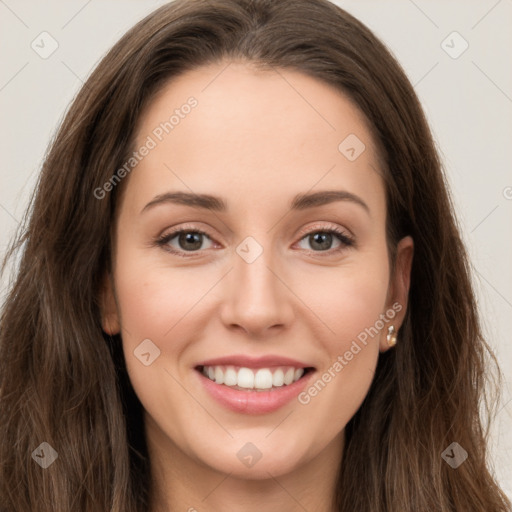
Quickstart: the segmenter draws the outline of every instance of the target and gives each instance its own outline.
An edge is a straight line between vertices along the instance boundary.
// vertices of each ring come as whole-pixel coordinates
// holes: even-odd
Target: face
[[[127,176],[116,222],[113,275],[107,280],[103,298],[103,329],[110,334],[121,333],[128,374],[143,407],[149,443],[207,468],[248,478],[261,478],[288,473],[323,454],[340,452],[345,425],[357,411],[370,387],[379,353],[387,349],[388,326],[399,329],[405,313],[413,242],[408,237],[399,243],[394,273],[390,266],[385,233],[386,199],[375,146],[363,116],[347,97],[325,84],[295,71],[259,71],[245,63],[223,63],[192,70],[169,83],[148,106],[137,128],[137,165]]]

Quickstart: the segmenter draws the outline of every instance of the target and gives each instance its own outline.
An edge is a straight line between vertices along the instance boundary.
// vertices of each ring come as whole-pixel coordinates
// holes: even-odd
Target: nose
[[[290,325],[293,318],[293,294],[286,282],[286,276],[272,260],[270,250],[265,250],[252,262],[245,261],[237,252],[233,252],[233,268],[227,275],[223,290],[224,296],[221,308],[221,320],[228,329],[236,329],[243,330],[245,334],[253,338],[264,338],[278,333]]]

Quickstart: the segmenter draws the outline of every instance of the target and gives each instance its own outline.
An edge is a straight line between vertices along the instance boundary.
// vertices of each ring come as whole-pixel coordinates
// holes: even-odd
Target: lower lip
[[[293,400],[305,387],[315,371],[310,371],[304,376],[297,381],[289,385],[284,385],[271,391],[257,391],[255,390],[243,391],[233,389],[227,386],[218,384],[203,375],[200,371],[195,370],[208,393],[219,403],[230,410],[241,413],[250,414],[260,414],[269,413],[277,410]]]

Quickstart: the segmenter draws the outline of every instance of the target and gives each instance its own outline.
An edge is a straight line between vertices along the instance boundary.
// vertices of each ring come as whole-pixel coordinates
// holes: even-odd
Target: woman
[[[21,265],[1,317],[0,352],[1,511],[311,510],[326,511],[506,511],[511,506],[487,467],[484,429],[479,414],[490,350],[482,337],[466,257],[432,138],[415,93],[397,62],[368,29],[344,11],[325,1],[178,0],[157,10],[130,30],[100,63],[72,105],[46,159],[25,228],[10,250],[22,249]]]

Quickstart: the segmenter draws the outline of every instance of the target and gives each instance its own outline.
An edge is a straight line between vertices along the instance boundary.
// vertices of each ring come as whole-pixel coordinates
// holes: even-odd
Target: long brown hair
[[[100,329],[99,288],[111,262],[111,232],[119,196],[118,186],[100,200],[95,195],[130,156],[136,124],[144,107],[165,83],[184,71],[225,59],[240,59],[268,69],[291,68],[330,84],[349,96],[366,116],[380,150],[388,206],[387,229],[391,254],[401,236],[412,235],[415,245],[408,310],[396,348],[380,356],[372,386],[362,406],[347,425],[345,451],[340,466],[335,510],[357,512],[510,511],[510,503],[492,476],[486,452],[487,429],[495,406],[496,385],[488,395],[488,375],[500,376],[496,360],[482,336],[467,259],[434,143],[417,97],[404,72],[383,44],[359,21],[326,0],[177,0],[158,9],[132,28],[101,61],[75,99],[47,153],[37,187],[23,225],[6,256],[21,255],[17,271],[3,307],[0,326],[0,511],[139,512],[149,509],[151,478],[140,404],[129,382],[119,336],[109,337]],[[44,470],[30,456],[45,441],[59,453],[56,461]],[[454,470],[440,455],[454,441],[468,453],[468,459]]]

